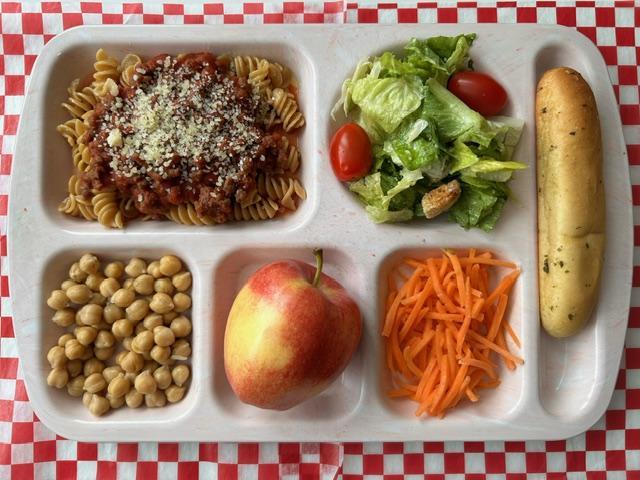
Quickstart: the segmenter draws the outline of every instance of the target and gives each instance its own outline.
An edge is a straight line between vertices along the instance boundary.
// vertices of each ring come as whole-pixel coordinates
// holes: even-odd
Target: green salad
[[[511,160],[521,134],[524,122],[510,117],[484,118],[447,89],[448,80],[452,74],[472,68],[469,51],[476,34],[466,34],[453,37],[438,36],[424,40],[412,39],[404,47],[401,55],[388,51],[379,56],[362,60],[351,77],[344,82],[341,97],[332,112],[333,117],[342,108],[346,116],[365,130],[372,144],[373,164],[367,175],[349,184],[349,189],[359,197],[374,222],[398,222],[426,216],[421,202],[426,193],[455,180],[459,186],[457,199],[448,210],[448,217],[466,229],[476,227],[489,231],[494,227],[509,195],[507,184],[515,170],[526,168],[525,164]]]

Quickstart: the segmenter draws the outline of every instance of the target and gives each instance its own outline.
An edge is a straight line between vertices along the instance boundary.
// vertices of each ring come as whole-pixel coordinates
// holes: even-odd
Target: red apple
[[[345,368],[356,350],[361,336],[362,320],[358,306],[339,283],[322,272],[322,250],[315,250],[317,267],[295,260],[278,261],[264,266],[253,274],[237,295],[229,313],[224,340],[224,360],[226,375],[233,390],[242,402],[268,409],[286,410],[323,391]]]

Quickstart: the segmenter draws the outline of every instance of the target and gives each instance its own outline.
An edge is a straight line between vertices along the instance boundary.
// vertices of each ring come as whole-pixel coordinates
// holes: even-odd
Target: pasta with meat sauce
[[[73,174],[68,184],[68,194],[57,209],[64,214],[99,222],[108,228],[122,228],[130,219],[167,220],[190,225],[213,225],[230,221],[267,220],[295,210],[306,195],[298,177],[301,161],[296,139],[306,120],[298,107],[296,84],[288,68],[266,59],[250,56],[214,55],[210,53],[162,54],[146,60],[132,53],[119,60],[100,49],[96,54],[93,73],[87,77],[88,81],[74,80],[68,88],[68,100],[61,105],[71,118],[56,128],[72,149]]]

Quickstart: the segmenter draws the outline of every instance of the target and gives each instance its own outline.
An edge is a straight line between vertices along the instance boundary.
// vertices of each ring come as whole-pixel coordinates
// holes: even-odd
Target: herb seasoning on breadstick
[[[602,149],[600,127],[595,99],[589,86],[579,73],[563,66],[545,72],[538,84],[536,95],[537,164],[538,196],[538,236],[540,311],[542,325],[549,334],[555,337],[567,337],[579,331],[589,319],[596,303],[602,267],[605,241],[605,207],[602,168]]]

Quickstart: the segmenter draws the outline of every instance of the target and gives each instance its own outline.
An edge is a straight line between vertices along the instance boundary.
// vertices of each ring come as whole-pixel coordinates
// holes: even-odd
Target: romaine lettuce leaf
[[[392,211],[384,209],[371,205],[366,205],[365,209],[372,221],[376,223],[381,223],[402,222],[410,220],[413,218],[413,211],[410,209],[404,209],[396,211]]]
[[[418,170],[413,171],[404,169],[398,173],[399,179],[378,171],[350,184],[350,190],[358,195],[361,201],[366,205],[366,209],[372,219],[377,222],[392,221],[404,221],[413,217],[413,207],[417,200],[415,191],[410,188],[422,179],[422,173]],[[387,211],[389,215],[383,214]]]
[[[481,131],[486,122],[482,116],[468,107],[452,93],[433,79],[429,79],[426,83],[427,87],[422,108],[422,116],[434,122],[439,138],[446,143],[455,140],[472,131]]]
[[[343,107],[344,114],[348,115],[352,107],[351,95],[354,82],[367,76],[370,72],[372,67],[372,64],[367,57],[359,62],[351,78],[346,79],[343,83],[341,90],[341,97],[331,110],[331,115],[334,120],[336,119],[335,115],[339,111],[340,107]]]
[[[367,121],[382,128],[387,133],[393,132],[405,118],[420,107],[423,95],[422,83],[418,77],[407,76],[400,78],[377,78],[367,77],[354,81],[351,86],[351,98],[354,103],[359,106]]]
[[[527,165],[519,162],[511,161],[499,161],[489,158],[482,158],[472,165],[461,170],[461,174],[469,176],[476,177],[487,180],[499,182],[507,182],[511,178],[513,171],[527,168]]]
[[[453,205],[449,211],[449,218],[457,223],[466,229],[473,227],[478,227],[485,231],[489,231],[493,229],[497,220],[500,215],[508,196],[508,190],[504,184],[462,176],[460,179],[462,182],[462,193],[457,202]]]
[[[416,68],[427,72],[428,76],[434,78],[443,85],[445,85],[450,75],[456,71],[468,68],[469,62],[469,49],[475,38],[475,34],[470,34],[451,37],[437,36],[425,40],[413,39],[404,47],[407,54],[406,62],[410,64]]]
[[[391,52],[385,52],[374,60],[374,65],[377,64],[380,68],[380,77],[401,77],[406,75],[417,76],[424,80],[429,77],[429,72],[410,63],[399,59]]]
[[[479,161],[478,155],[468,146],[464,142],[457,140],[453,143],[453,147],[450,152],[451,155],[454,159],[450,167],[450,173],[454,173],[469,167]]]

